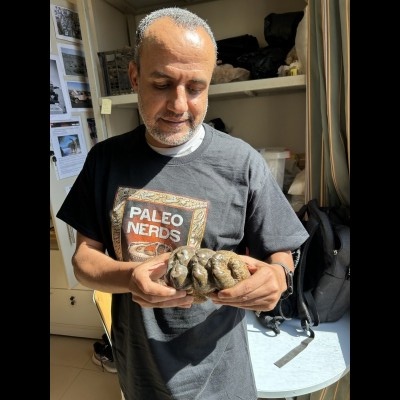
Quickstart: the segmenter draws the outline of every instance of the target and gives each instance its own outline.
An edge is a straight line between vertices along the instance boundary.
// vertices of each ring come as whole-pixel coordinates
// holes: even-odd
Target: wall
[[[93,338],[100,338],[104,331],[100,317],[92,298],[94,292],[78,283],[73,273],[71,258],[75,248],[75,243],[70,241],[66,223],[54,217],[66,196],[66,189],[72,185],[77,176],[74,176],[62,179],[58,179],[55,166],[50,157],[50,212],[56,235],[57,244],[53,243],[50,250],[50,333]],[[61,79],[70,81],[87,82],[84,77],[68,75],[64,75],[62,66],[63,62],[57,44],[80,47],[77,43],[55,37],[56,33],[52,14],[50,11],[50,56],[58,56]],[[83,137],[88,151],[92,147],[90,136],[90,132],[87,122],[87,118],[93,117],[92,109],[88,108],[83,111],[77,111],[71,110],[71,119],[80,115],[83,132]],[[52,0],[50,3],[61,7],[76,11],[75,2],[60,0]],[[63,248],[63,253],[58,249]]]

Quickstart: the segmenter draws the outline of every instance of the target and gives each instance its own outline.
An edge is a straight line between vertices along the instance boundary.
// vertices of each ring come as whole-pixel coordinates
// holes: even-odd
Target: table
[[[346,313],[340,320],[332,323],[324,323],[312,328],[315,333],[315,337],[304,350],[285,365],[280,368],[273,364],[308,337],[301,327],[300,319],[285,320],[280,326],[280,334],[276,335],[273,331],[264,327],[257,319],[253,311],[246,311],[247,327],[250,351],[257,389],[259,398],[283,398],[290,399],[294,396],[304,395],[321,389],[335,382],[348,372],[350,368],[350,312]]]

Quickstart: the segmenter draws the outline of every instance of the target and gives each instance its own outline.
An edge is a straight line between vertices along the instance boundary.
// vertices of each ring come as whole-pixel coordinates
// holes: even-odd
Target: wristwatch
[[[281,295],[281,300],[288,298],[291,294],[293,294],[294,289],[293,286],[293,271],[290,270],[285,264],[278,262],[273,262],[270,264],[274,264],[279,265],[284,269],[286,278],[287,288]]]

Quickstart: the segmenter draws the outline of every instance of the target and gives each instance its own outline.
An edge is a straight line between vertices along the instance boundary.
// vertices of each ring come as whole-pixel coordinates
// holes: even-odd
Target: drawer
[[[55,289],[50,288],[50,333],[76,336],[100,338],[105,331],[102,324],[100,315],[93,301],[93,290]]]

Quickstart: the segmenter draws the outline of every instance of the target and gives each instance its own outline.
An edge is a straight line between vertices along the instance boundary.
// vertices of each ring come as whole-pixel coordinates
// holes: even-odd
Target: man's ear
[[[136,64],[133,60],[129,62],[128,73],[131,85],[135,93],[136,91],[137,93],[138,83],[138,69]]]

